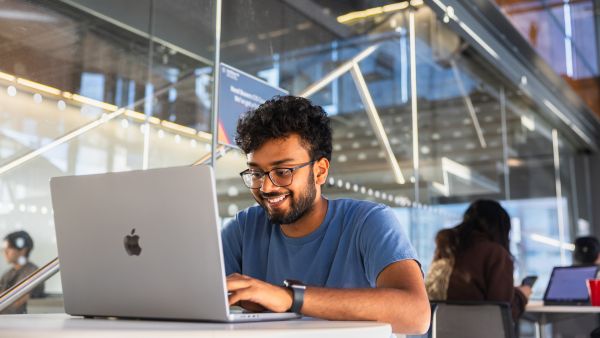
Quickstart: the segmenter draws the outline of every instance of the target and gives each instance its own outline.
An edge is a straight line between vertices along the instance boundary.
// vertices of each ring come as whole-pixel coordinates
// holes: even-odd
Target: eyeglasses
[[[261,188],[263,184],[265,176],[268,176],[273,184],[278,187],[283,187],[291,185],[293,181],[293,172],[298,169],[305,167],[315,162],[315,160],[289,168],[274,168],[266,172],[255,170],[247,169],[240,173],[240,175],[248,188],[254,189]]]

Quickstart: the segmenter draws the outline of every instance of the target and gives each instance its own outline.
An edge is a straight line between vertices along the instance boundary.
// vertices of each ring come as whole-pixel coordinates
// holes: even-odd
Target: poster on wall
[[[238,119],[242,113],[256,108],[262,103],[276,95],[288,95],[287,91],[273,86],[261,79],[248,74],[221,62],[220,67],[220,77],[218,107],[218,139],[219,143],[233,145],[234,143],[235,132]]]

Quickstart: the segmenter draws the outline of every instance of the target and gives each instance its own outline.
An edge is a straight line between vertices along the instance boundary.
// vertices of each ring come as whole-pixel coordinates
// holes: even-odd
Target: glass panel
[[[430,203],[434,201],[443,203],[478,196],[497,199],[504,198],[503,165],[503,151],[499,89],[495,85],[497,75],[490,73],[474,51],[464,45],[460,38],[450,31],[440,22],[435,20],[431,11],[423,9],[419,12],[420,42],[417,46],[417,69],[419,105],[419,141],[421,177],[423,181],[422,200]],[[436,35],[429,37],[428,31],[435,31]]]
[[[576,153],[574,149],[568,141],[559,134],[558,135],[560,148],[559,149],[560,173],[560,177],[562,200],[564,234],[560,246],[563,255],[561,263],[568,265],[573,264],[574,241],[578,223],[578,202],[577,198],[578,194],[576,190],[576,181],[581,178],[575,176],[574,169],[574,160]]]
[[[314,104],[322,105],[331,117],[334,133],[333,156],[328,183],[323,192],[330,198],[351,197],[378,201],[395,206],[409,205],[414,196],[410,179],[412,172],[411,119],[408,57],[408,11],[396,10],[387,22],[367,34],[361,35],[366,30],[360,25],[343,25],[335,21],[334,14],[344,14],[348,11],[366,9],[337,4],[333,6],[317,1],[322,8],[271,1],[251,1],[254,15],[247,15],[247,10],[239,0],[224,3],[223,14],[232,24],[224,26],[221,56],[224,62],[294,94],[302,94],[306,88],[324,81],[327,75],[339,70],[359,54],[366,51],[370,53],[357,63],[365,85],[360,85],[347,68],[319,90],[309,95]],[[237,196],[220,196],[220,202],[226,204],[239,200]],[[373,100],[374,110],[365,109],[365,94]],[[381,131],[372,124],[371,118],[380,119],[384,127]],[[246,206],[254,203],[249,193],[241,192],[247,199]],[[238,165],[240,171],[244,169],[245,157],[241,156]],[[399,172],[392,169],[390,159],[399,164]],[[381,142],[389,142],[391,152],[386,151]],[[286,42],[293,35],[294,45]],[[232,184],[228,189],[237,190]],[[316,10],[324,10],[321,16]],[[403,179],[403,184],[396,182]]]
[[[380,202],[392,206],[415,246],[426,271],[432,257],[436,231],[458,224],[468,203],[477,198],[500,199],[513,218],[512,251],[516,260],[518,278],[533,272],[541,276],[534,293],[539,297],[552,265],[560,261],[558,219],[551,125],[540,119],[537,109],[523,93],[508,82],[470,46],[439,20],[427,6],[414,1],[415,48],[411,51],[410,16],[406,2],[379,1],[383,15],[370,10],[350,19],[346,14],[370,8],[366,2],[335,2],[320,0],[310,2],[233,0],[223,2],[223,24],[220,51],[222,61],[298,96],[363,52],[368,55],[308,96],[331,115],[334,132],[334,151],[329,181],[323,192],[331,198],[349,197]],[[57,255],[48,182],[53,176],[187,165],[210,155],[214,37],[214,1],[139,1],[127,4],[138,9],[125,11],[119,2],[80,1],[77,8],[61,2],[36,3],[22,0],[3,1],[4,8],[19,14],[0,21],[0,113],[0,233],[5,234],[18,229],[30,231],[36,244],[31,259],[40,266]],[[255,203],[238,174],[246,168],[246,158],[239,150],[229,149],[216,163],[219,211],[224,220]],[[576,207],[569,162],[576,151],[559,136],[562,201],[566,229],[573,228]],[[542,47],[551,43],[543,38],[561,27],[554,25],[520,28],[536,36],[536,44],[566,68],[564,38],[559,49]],[[95,120],[99,125],[58,143],[52,148],[20,164],[16,160]],[[51,298],[61,293],[60,282],[56,276],[45,284]],[[564,16],[564,6],[557,7],[540,15]],[[416,87],[411,88],[411,65],[416,73]],[[582,71],[576,58],[585,53],[575,53],[575,73]],[[586,43],[574,41],[577,50],[588,48]],[[91,14],[98,12],[112,19],[108,22]],[[418,114],[417,129],[413,130],[413,113]],[[579,15],[580,8],[573,4],[572,15]],[[1,261],[0,271],[10,267]],[[410,64],[412,52],[417,63]],[[32,302],[31,313],[39,306]],[[419,159],[413,157],[414,144]],[[418,110],[411,108],[415,98]]]
[[[419,104],[420,196],[425,205],[404,213],[412,225],[412,240],[418,249],[425,266],[430,263],[435,246],[433,240],[437,230],[458,224],[469,203],[478,198],[498,199],[509,213],[512,221],[511,250],[515,258],[515,281],[529,274],[536,274],[541,277],[534,290],[534,297],[541,297],[553,266],[561,264],[558,214],[552,141],[552,128],[543,120],[535,107],[522,91],[510,84],[473,49],[433,17],[430,11],[424,8],[417,12],[417,25],[422,31],[417,30],[417,75]],[[565,241],[570,240],[568,234],[571,224],[573,194],[570,190],[570,180],[564,173],[562,177],[565,235]],[[570,146],[561,139],[561,153],[569,153]],[[561,172],[569,169],[568,160],[564,167]]]
[[[507,201],[505,205],[511,216],[512,227],[511,236],[511,249],[515,257],[516,277],[522,278],[526,275],[535,274],[539,276],[539,281],[535,284],[533,298],[542,298],[552,267],[560,263],[560,249],[552,243],[559,237],[558,216],[552,142],[552,130],[536,113],[535,107],[530,106],[519,90],[507,90],[506,98],[507,116],[507,137],[509,153],[507,164],[509,168],[510,180],[511,201]]]
[[[238,174],[247,168],[246,163],[246,157],[241,151],[236,148],[230,148],[226,154],[217,160],[215,174],[219,208],[219,214],[222,218],[222,225],[231,218],[235,216],[237,212],[253,205],[255,202],[252,198],[249,190],[244,184],[242,178]]]
[[[416,6],[415,27],[418,129],[418,193],[411,181],[415,179],[413,151],[410,70],[409,12],[399,8],[390,15],[368,15],[340,25],[344,20],[339,16],[337,24],[299,6],[272,2],[252,2],[256,16],[244,15],[242,8],[234,2],[224,7],[224,16],[237,24],[224,27],[221,55],[224,61],[272,84],[298,94],[370,46],[377,45],[377,50],[358,63],[378,115],[406,183],[398,184],[370,120],[360,91],[350,71],[344,72],[309,97],[316,103],[323,106],[332,117],[334,132],[334,151],[329,181],[323,192],[331,198],[349,197],[379,201],[394,207],[417,249],[426,271],[434,250],[433,238],[439,229],[456,225],[469,202],[481,197],[501,200],[513,217],[513,252],[517,260],[516,278],[528,272],[546,276],[560,253],[556,248],[531,239],[533,234],[556,239],[558,229],[551,135],[549,128],[523,93],[505,80],[489,63],[444,24],[425,6]],[[245,188],[238,177],[232,177],[237,183],[226,186],[233,194],[220,193],[219,199],[222,204],[237,205],[228,210],[221,207],[222,216],[232,217],[231,211],[254,203],[249,193],[236,194]],[[340,5],[332,6],[317,0],[329,18],[366,8]],[[257,24],[276,12],[278,20],[268,20],[268,27]],[[300,42],[292,46],[284,41],[289,34]],[[236,168],[243,171],[245,158],[240,155]],[[317,18],[328,24],[316,25]],[[568,218],[572,213],[569,207],[565,212]],[[572,197],[564,195],[567,202]]]
[[[566,80],[596,114],[600,114],[600,105],[597,99],[600,93],[600,88],[598,84],[599,68],[597,18],[594,1],[588,0],[567,1],[557,0],[495,0],[514,26],[556,73],[563,75]]]
[[[417,42],[416,46],[417,60],[417,83],[419,143],[419,190],[420,202],[427,205],[413,210],[411,220],[413,231],[412,238],[426,267],[430,264],[435,247],[434,238],[438,230],[458,224],[468,203],[478,198],[502,200],[508,197],[505,181],[504,152],[500,84],[504,81],[477,52],[439,20],[429,8],[423,7],[416,12]]]
[[[131,5],[129,16],[121,16],[124,4],[114,3],[82,2],[76,7],[59,2],[40,3],[12,0],[3,2],[3,7],[8,16],[2,20],[0,38],[3,54],[0,63],[0,213],[0,232],[2,237],[15,230],[25,230],[33,237],[34,247],[30,260],[40,266],[57,256],[56,242],[48,179],[57,176],[86,174],[191,164],[210,154],[210,121],[212,86],[211,42],[214,34],[213,1],[141,1]],[[164,42],[167,37],[182,33],[202,39],[203,54],[186,49],[185,41]],[[44,284],[48,297],[59,302],[61,292],[60,279],[54,276]],[[33,301],[29,308],[31,312],[46,311],[45,300]],[[173,16],[178,18],[177,28],[187,28],[175,32],[165,23],[172,22]],[[6,271],[13,266],[2,259],[0,272]],[[110,22],[94,16],[93,11],[113,18]]]

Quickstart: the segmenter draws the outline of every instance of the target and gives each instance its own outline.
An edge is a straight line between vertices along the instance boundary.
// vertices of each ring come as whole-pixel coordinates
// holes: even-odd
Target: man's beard
[[[316,195],[316,188],[314,182],[314,175],[311,169],[308,181],[308,186],[304,193],[298,196],[298,200],[296,201],[292,192],[289,192],[288,201],[289,199],[289,208],[287,212],[271,212],[266,205],[268,202],[264,200],[269,197],[273,197],[281,195],[280,193],[266,194],[259,193],[262,198],[259,203],[267,213],[270,222],[276,224],[291,224],[296,222],[310,211],[312,210],[313,205]]]

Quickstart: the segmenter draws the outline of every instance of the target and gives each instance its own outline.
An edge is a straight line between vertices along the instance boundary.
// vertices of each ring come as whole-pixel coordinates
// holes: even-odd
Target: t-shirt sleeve
[[[242,228],[240,224],[237,216],[229,221],[223,228],[221,234],[223,246],[223,252],[226,275],[229,275],[233,273],[242,273],[242,251],[243,253],[242,244]]]
[[[389,265],[395,262],[403,260],[412,259],[418,262],[416,253],[409,240],[402,229],[400,223],[391,208],[380,205],[376,205],[366,218],[362,227],[359,240],[359,245],[363,260],[367,279],[372,286],[376,285],[378,275]]]

